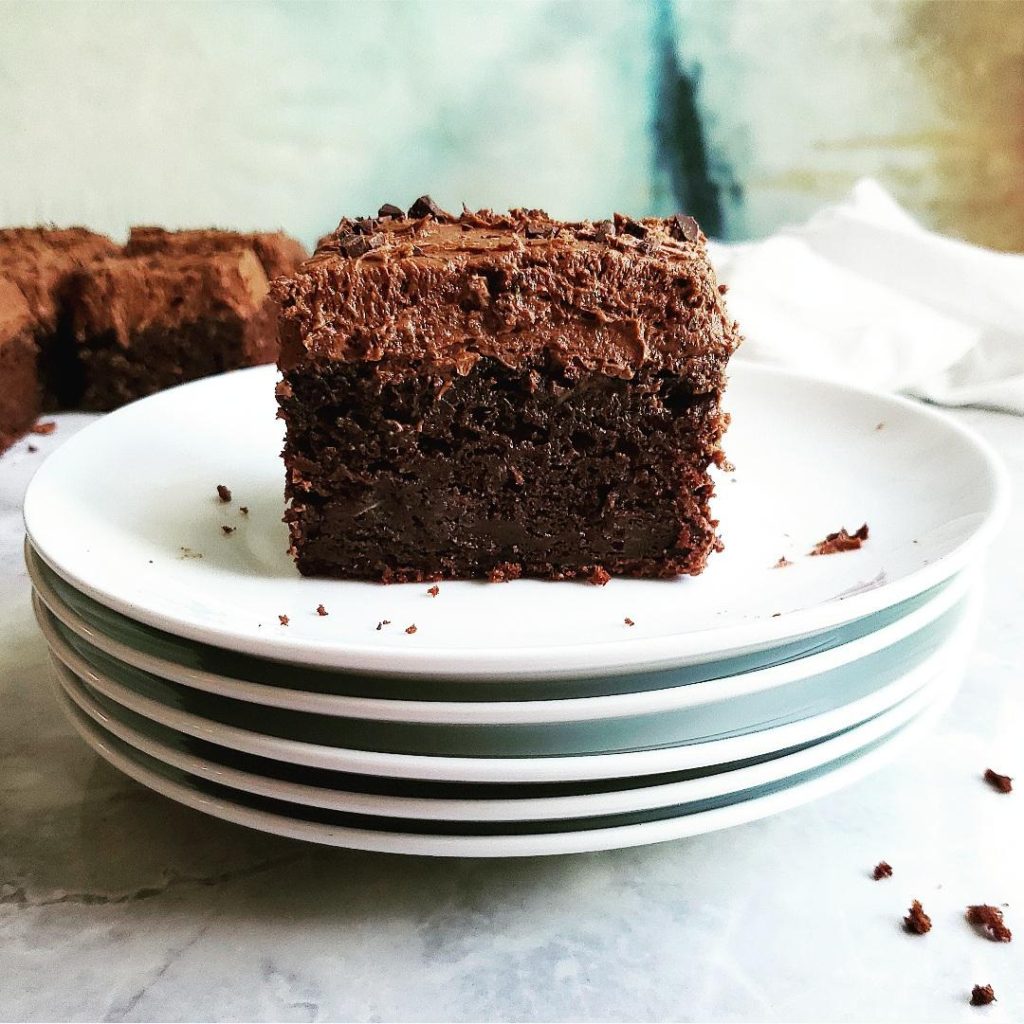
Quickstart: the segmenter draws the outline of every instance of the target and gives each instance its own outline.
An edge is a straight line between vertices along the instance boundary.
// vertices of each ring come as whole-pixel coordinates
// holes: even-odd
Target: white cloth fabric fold
[[[923,229],[874,180],[862,180],[844,201],[820,211],[802,226],[787,228],[764,240],[733,245],[711,244],[719,279],[729,285],[728,304],[746,339],[736,358],[787,366],[822,376],[881,389],[904,391],[941,404],[982,406],[1024,415],[1024,255],[991,252]]]

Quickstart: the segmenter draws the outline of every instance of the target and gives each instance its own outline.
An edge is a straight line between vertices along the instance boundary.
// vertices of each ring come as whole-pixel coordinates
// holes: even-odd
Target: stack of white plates
[[[943,416],[917,404],[761,368],[739,367],[730,386],[729,455],[738,468],[719,477],[717,506],[727,547],[700,577],[669,581],[613,580],[608,586],[530,581],[400,586],[299,578],[286,552],[273,370],[261,367],[187,385],[124,408],[75,435],[43,464],[26,495],[27,558],[38,620],[53,656],[60,699],[79,733],[108,761],[152,789],[210,814],[268,831],[351,848],[435,855],[506,856],[584,851],[655,842],[746,822],[828,793],[879,765],[941,711],[963,673],[979,611],[975,569],[1001,520],[1007,498],[1001,470],[984,444]],[[862,549],[818,558],[807,553],[825,534],[867,521],[871,535]],[[234,492],[230,503],[218,499],[218,483]]]

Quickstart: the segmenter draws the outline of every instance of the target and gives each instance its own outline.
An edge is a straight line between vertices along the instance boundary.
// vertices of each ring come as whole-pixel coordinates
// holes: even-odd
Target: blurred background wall
[[[61,3],[0,1],[0,223],[76,222],[121,235],[130,223],[286,228],[310,243],[345,214],[372,213],[383,200],[405,204],[426,190],[446,206],[543,206],[559,216],[602,216],[615,209],[641,214],[686,209],[718,237],[736,239],[761,235],[845,193],[858,177],[874,175],[928,225],[995,248],[1024,250],[1024,3],[1013,0],[560,0],[438,0],[344,3]]]

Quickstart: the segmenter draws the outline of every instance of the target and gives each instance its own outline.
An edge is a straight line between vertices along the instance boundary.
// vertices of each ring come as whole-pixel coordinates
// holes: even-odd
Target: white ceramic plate
[[[185,640],[176,641],[184,658],[223,666],[226,674],[172,660],[150,651],[167,649],[166,640],[149,636],[145,627],[131,628],[130,621],[70,591],[70,586],[47,570],[26,547],[26,560],[36,593],[50,612],[67,628],[102,653],[150,674],[209,693],[277,708],[365,720],[441,724],[524,724],[599,720],[689,708],[771,690],[840,669],[903,641],[939,618],[962,598],[973,575],[963,571],[926,601],[923,595],[898,606],[907,610],[897,618],[880,612],[862,625],[844,627],[854,638],[835,637],[836,647],[762,667],[748,668],[740,658],[741,665],[722,665],[730,674],[693,680],[688,669],[642,674],[651,688],[596,696],[533,700],[409,700],[355,696],[295,689],[314,670],[264,662],[254,666],[243,656],[226,652],[198,652]],[[349,680],[320,680],[317,685],[347,685]],[[60,595],[61,589],[85,614],[79,614]],[[248,670],[261,681],[238,677]],[[873,619],[889,619],[871,631]],[[117,636],[145,645],[139,649]],[[103,622],[112,635],[93,622]]]
[[[634,715],[576,721],[559,719],[524,723],[412,723],[346,718],[260,706],[183,687],[110,658],[67,629],[37,605],[39,623],[50,648],[77,673],[99,676],[140,696],[214,724],[310,744],[379,752],[448,757],[561,757],[618,753],[702,743],[775,729],[875,699],[882,702],[921,666],[945,649],[966,611],[962,603],[903,642],[827,673],[768,690],[690,706],[645,711]]]
[[[248,806],[229,796],[231,791],[180,772],[172,775],[173,769],[155,770],[141,762],[145,755],[100,729],[65,696],[70,719],[83,738],[101,757],[144,786],[199,811],[258,830],[332,846],[376,852],[449,857],[504,857],[566,854],[645,845],[715,831],[762,818],[825,796],[863,777],[887,762],[932,724],[951,699],[963,667],[962,662],[944,669],[945,685],[933,693],[933,705],[913,723],[863,755],[842,761],[835,769],[759,797],[680,816],[609,828],[589,828],[533,834],[441,835],[356,828],[320,820],[309,820],[297,808],[291,813],[280,813],[287,805],[268,800],[264,806]],[[249,802],[264,799],[248,795]],[[320,810],[321,817],[334,813]]]
[[[542,720],[575,717],[579,708],[614,709],[617,703],[593,702],[591,698],[624,696],[658,690],[687,688],[686,700],[699,704],[735,692],[741,694],[790,682],[827,666],[837,667],[896,642],[945,612],[966,591],[976,571],[968,569],[914,597],[840,627],[763,651],[657,671],[551,679],[484,679],[370,675],[278,662],[183,639],[135,621],[92,600],[51,571],[25,541],[25,556],[29,574],[42,601],[62,623],[93,646],[124,662],[208,692],[220,693],[225,686],[240,687],[239,698],[278,707],[291,707],[293,698],[315,713],[338,713],[333,697],[367,699],[346,701],[345,707],[366,709],[365,718],[384,721],[437,721],[444,708],[464,722],[484,722],[503,710],[526,721]],[[606,712],[594,710],[584,717],[604,717]],[[497,705],[497,710],[476,706],[485,702]],[[714,688],[698,685],[714,681]]]
[[[764,648],[841,625],[922,592],[954,574],[979,555],[1001,520],[1007,494],[999,464],[984,443],[936,411],[917,403],[747,364],[734,370],[726,404],[734,417],[726,445],[737,470],[720,478],[715,508],[727,547],[700,577],[666,581],[613,580],[607,587],[526,580],[510,584],[444,583],[435,598],[422,586],[300,579],[289,559],[282,510],[281,424],[275,418],[273,368],[244,370],[175,388],[120,409],[86,428],[48,457],[25,495],[25,523],[35,549],[58,574],[98,601],[134,619],[187,638],[279,660],[369,672],[413,675],[542,678],[665,668]],[[872,535],[862,550],[828,557],[805,557],[812,545],[842,525],[854,529],[866,520]],[[221,482],[233,489],[234,503],[220,504],[214,489]],[[772,568],[782,554],[796,562],[787,569]]]
[[[93,666],[66,642],[41,614],[40,622],[54,655],[97,692],[136,713],[179,732],[235,750],[292,764],[381,777],[443,781],[497,783],[552,782],[631,777],[700,768],[779,752],[828,737],[886,711],[919,690],[950,660],[962,659],[973,638],[979,611],[978,595],[945,643],[901,676],[862,697],[828,711],[753,732],[658,748],[562,756],[448,756],[386,752],[350,748],[270,734],[209,719],[129,688]],[[264,729],[276,728],[268,711]]]
[[[883,740],[913,720],[935,701],[936,683],[930,683],[891,710],[834,737],[805,748],[752,764],[745,762],[717,766],[696,777],[639,787],[553,796],[522,796],[498,798],[396,795],[388,792],[359,790],[361,777],[299,768],[231,752],[170,730],[89,692],[71,672],[56,661],[59,685],[74,704],[107,732],[150,757],[199,778],[266,798],[347,813],[421,820],[475,821],[531,821],[611,815],[681,805],[754,789],[822,767]],[[437,785],[438,793],[447,793],[453,787]],[[390,783],[397,791],[402,783]]]

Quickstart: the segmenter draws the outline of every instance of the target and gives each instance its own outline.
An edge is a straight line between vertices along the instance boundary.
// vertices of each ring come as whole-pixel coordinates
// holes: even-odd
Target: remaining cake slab
[[[0,433],[12,440],[41,408],[107,410],[166,387],[229,369],[272,362],[277,356],[276,322],[268,296],[270,279],[294,270],[307,254],[298,242],[281,233],[244,233],[215,230],[168,231],[155,227],[133,228],[125,247],[83,228],[13,228],[0,230],[0,317],[3,321],[0,357],[4,393],[0,398]]]
[[[306,255],[298,243],[282,234],[245,234],[221,231],[168,232],[158,228],[134,229],[123,252],[96,262],[76,274],[70,286],[71,329],[82,368],[83,388],[77,404],[88,410],[106,410],[180,383],[232,369],[273,362],[277,354],[276,322],[268,297],[270,277],[293,270]]]
[[[448,578],[585,577],[601,583],[611,574],[666,577],[699,573],[719,541],[709,505],[713,487],[707,468],[722,459],[720,443],[727,420],[720,403],[728,360],[740,337],[726,314],[699,228],[691,218],[559,223],[540,211],[446,213],[424,196],[407,214],[387,205],[375,219],[345,220],[292,279],[277,282],[281,339],[279,402],[286,424],[287,518],[299,570],[310,575],[405,581]]]

